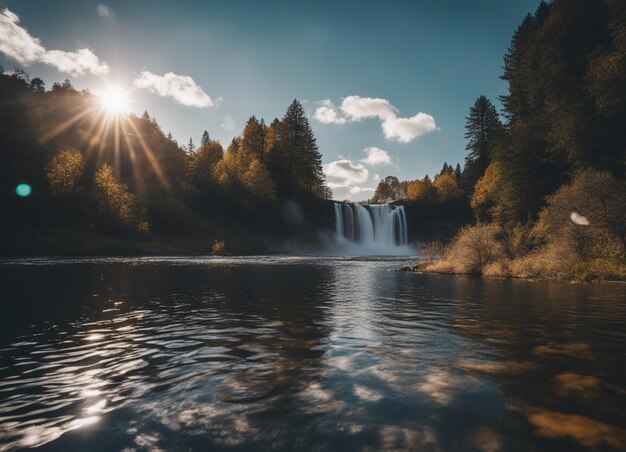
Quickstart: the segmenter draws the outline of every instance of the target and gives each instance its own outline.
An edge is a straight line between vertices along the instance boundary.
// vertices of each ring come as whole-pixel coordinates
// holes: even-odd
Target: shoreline
[[[412,273],[438,275],[461,276],[472,277],[478,279],[520,280],[529,281],[554,281],[554,282],[583,284],[588,283],[599,283],[622,284],[626,285],[626,280],[622,279],[603,279],[599,278],[586,280],[573,278],[564,278],[544,276],[525,276],[509,275],[505,276],[485,275],[480,273],[441,271],[430,270],[419,267],[423,265],[436,261],[427,261],[421,264],[419,263],[413,266],[406,266],[397,270],[403,272]]]

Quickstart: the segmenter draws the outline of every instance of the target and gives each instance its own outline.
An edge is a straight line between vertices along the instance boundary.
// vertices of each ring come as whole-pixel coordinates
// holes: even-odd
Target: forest
[[[22,69],[0,74],[0,147],[3,151],[1,172],[3,216],[0,227],[2,254],[68,254],[142,252],[213,252],[217,254],[263,252],[291,237],[305,237],[331,221],[323,212],[331,213],[326,202],[332,195],[325,182],[319,149],[302,105],[294,99],[281,120],[275,119],[268,125],[252,116],[241,133],[225,149],[205,131],[198,146],[191,140],[182,146],[162,130],[156,119],[145,112],[140,117],[111,115],[88,90],[77,92],[68,81],[56,83],[48,91],[40,78],[32,78]]]
[[[626,94],[626,3],[618,0],[584,0],[574,1],[556,0],[550,3],[541,2],[534,14],[527,15],[514,34],[504,59],[502,78],[508,85],[508,92],[500,98],[503,108],[501,116],[492,102],[481,95],[470,108],[466,123],[467,154],[463,170],[446,165],[432,182],[429,177],[404,183],[389,178],[382,181],[375,194],[375,200],[395,195],[387,185],[394,185],[411,209],[445,206],[442,220],[463,220],[462,205],[469,205],[474,218],[449,240],[432,241],[421,245],[423,260],[416,268],[424,271],[477,274],[507,277],[544,277],[566,279],[626,279]],[[461,204],[455,215],[445,214],[455,209],[449,202],[455,199]]]

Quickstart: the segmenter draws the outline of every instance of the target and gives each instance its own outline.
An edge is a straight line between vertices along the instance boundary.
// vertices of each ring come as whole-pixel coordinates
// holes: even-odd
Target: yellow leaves
[[[487,167],[483,176],[476,182],[474,193],[471,198],[470,205],[475,212],[480,220],[489,215],[493,216],[493,209],[500,199],[501,185],[501,172],[497,164],[493,163]]]
[[[435,193],[435,189],[432,183],[429,178],[425,178],[420,180],[420,179],[410,182],[407,188],[406,198],[412,201],[429,201],[434,199]]]
[[[248,170],[243,174],[243,181],[246,187],[254,197],[262,199],[275,199],[275,189],[274,184],[265,166],[258,159],[253,159],[249,166]]]
[[[435,179],[434,183],[435,189],[436,187],[438,197],[442,200],[448,200],[460,196],[461,192],[458,186],[458,184],[455,178],[452,174],[448,173],[441,174]]]
[[[221,186],[225,186],[242,185],[252,197],[259,199],[275,199],[275,186],[265,165],[256,158],[250,157],[243,152],[236,152],[230,151],[225,154],[223,159],[216,165],[215,170],[216,177]]]
[[[240,152],[237,152],[231,149],[224,155],[223,159],[219,161],[215,167],[215,176],[220,185],[225,186],[233,185],[241,181],[244,172],[248,165],[248,160],[244,154]]]
[[[61,195],[74,193],[79,189],[78,185],[83,173],[84,165],[84,159],[82,153],[77,150],[63,150],[51,160],[46,169],[46,174],[51,190],[54,195]]]
[[[118,182],[113,173],[113,168],[107,164],[103,164],[94,176],[94,189],[99,207],[102,211],[110,213],[117,219],[125,223],[137,223],[138,230],[145,233],[149,232],[149,226],[147,222],[143,221],[138,221],[135,196],[128,191],[128,187],[124,184]]]
[[[201,186],[212,180],[215,167],[223,157],[223,149],[221,145],[218,141],[210,141],[204,145],[196,152],[191,155],[188,165],[188,173],[194,183]]]
[[[461,196],[462,192],[459,188],[457,181],[453,174],[449,173],[443,173],[436,177],[434,184],[427,176],[423,179],[418,179],[409,183],[406,192],[406,199],[413,201],[433,201],[437,199],[441,201],[446,201]]]

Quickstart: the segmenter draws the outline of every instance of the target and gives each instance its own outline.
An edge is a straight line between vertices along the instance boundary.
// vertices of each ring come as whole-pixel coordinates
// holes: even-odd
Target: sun
[[[107,88],[107,90],[100,95],[101,102],[109,114],[116,115],[124,114],[128,112],[129,99],[127,93],[118,86],[112,85]]]

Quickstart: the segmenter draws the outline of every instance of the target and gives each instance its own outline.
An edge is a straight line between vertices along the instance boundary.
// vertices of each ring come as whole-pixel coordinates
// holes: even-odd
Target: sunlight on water
[[[292,450],[313,443],[324,449],[423,449],[456,450],[472,446],[478,450],[620,448],[626,445],[623,406],[626,401],[626,371],[619,365],[626,341],[626,312],[621,285],[573,285],[544,282],[482,280],[391,271],[411,262],[405,258],[332,258],[263,256],[243,258],[171,257],[4,260],[0,266],[1,283],[13,302],[3,308],[0,350],[0,449],[15,449],[43,445],[59,450],[194,449],[237,447],[249,450],[274,449]]]

